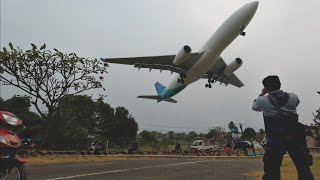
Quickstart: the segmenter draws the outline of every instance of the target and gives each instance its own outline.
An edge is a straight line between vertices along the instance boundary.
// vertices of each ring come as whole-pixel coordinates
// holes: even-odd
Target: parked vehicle
[[[213,150],[214,148],[214,146],[206,146],[202,140],[196,140],[194,141],[193,141],[190,147],[191,150],[195,150],[206,151]]]
[[[17,127],[22,126],[22,121],[12,113],[4,111],[0,111],[0,179],[3,180],[15,179],[16,180],[26,180],[27,178],[24,163],[27,163],[26,159],[19,157],[17,154],[21,147],[21,139],[14,131]]]
[[[234,143],[234,149],[239,149],[254,148],[263,148],[258,142],[254,141],[252,141],[252,143],[249,141],[237,141],[235,142]]]

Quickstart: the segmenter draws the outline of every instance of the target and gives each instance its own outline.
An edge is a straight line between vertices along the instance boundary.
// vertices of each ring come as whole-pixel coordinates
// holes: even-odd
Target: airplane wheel
[[[181,83],[184,83],[184,81],[185,80],[181,79]]]
[[[246,34],[246,32],[241,32],[240,35],[245,36]]]
[[[177,82],[180,83],[181,81],[181,79],[178,79]]]
[[[205,84],[205,87],[208,88],[210,86],[207,84]]]
[[[211,88],[212,88],[212,85],[210,83],[208,87]]]

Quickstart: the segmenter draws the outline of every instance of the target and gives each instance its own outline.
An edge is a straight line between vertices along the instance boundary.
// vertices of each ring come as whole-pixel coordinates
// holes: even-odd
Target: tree
[[[188,134],[189,137],[191,137],[189,138],[193,140],[194,139],[199,136],[198,135],[195,131],[190,131]]]
[[[155,131],[151,131],[150,133],[157,139],[163,139],[164,136],[163,133]]]
[[[151,146],[153,148],[154,148],[158,146],[159,142],[156,138],[154,134],[146,130],[142,130],[144,131],[140,132],[140,134],[139,134],[142,139],[141,142],[142,143],[146,145]]]
[[[87,145],[87,138],[89,134],[95,134],[96,122],[95,115],[96,109],[96,105],[90,96],[84,95],[66,95],[59,101],[54,118],[55,118],[54,122],[49,127],[48,145],[50,146],[54,145],[54,147],[63,149],[64,147],[68,147],[72,149],[84,149]]]
[[[206,137],[206,134],[202,133],[200,133],[199,136],[200,139],[202,139]]]
[[[212,139],[216,138],[217,134],[217,133],[216,129],[212,128],[213,129],[210,129],[206,136],[208,139]]]
[[[104,143],[108,140],[113,145],[115,144],[120,146],[127,145],[135,141],[138,128],[138,126],[133,116],[131,116],[128,110],[123,107],[118,107],[114,109],[107,103],[104,102],[102,98],[99,98],[97,102],[93,101],[90,96],[82,95],[67,95],[59,101],[54,118],[55,118],[55,123],[51,124],[49,129],[48,144],[49,147],[55,147],[59,149],[67,148],[72,149],[80,149],[87,148],[89,142],[88,135],[93,135],[97,141]]]
[[[114,137],[115,141],[117,141],[119,145],[121,141],[122,145],[126,145],[136,141],[136,135],[138,130],[138,126],[133,116],[129,114],[129,111],[124,107],[120,106],[115,109],[115,114],[116,126],[114,130],[117,135],[115,136]],[[118,130],[121,129],[121,131]]]
[[[175,132],[171,131],[168,131],[167,134],[169,137],[170,138],[174,138],[176,136]]]
[[[102,88],[102,76],[98,77],[98,74],[102,74],[106,72],[106,68],[103,66],[102,62],[96,59],[91,59],[79,57],[74,53],[65,54],[56,49],[52,53],[50,50],[46,50],[46,44],[42,45],[39,49],[32,43],[32,49],[24,51],[18,47],[16,49],[10,42],[9,44],[10,49],[4,48],[2,52],[0,50],[0,82],[17,87],[28,95],[32,97],[31,102],[33,104],[44,121],[42,129],[42,142],[40,148],[45,141],[48,135],[48,128],[54,119],[53,117],[56,112],[56,107],[60,99],[69,94],[78,94],[91,89]],[[47,109],[46,113],[40,110],[41,104],[44,104]]]
[[[210,129],[206,137],[209,139],[211,139],[215,142],[213,143],[220,142],[221,140],[221,136],[223,136],[225,132],[224,133],[224,128],[220,127],[215,127],[211,129]]]
[[[254,129],[252,128],[246,128],[243,133],[242,136],[243,139],[246,140],[252,140],[256,137],[256,133]]]
[[[151,144],[158,143],[158,142],[154,135],[148,131],[147,130],[143,130],[139,135],[141,136],[143,141],[146,143]]]
[[[175,133],[175,137],[178,139],[186,139],[187,135],[186,133],[182,132],[180,133]]]
[[[108,112],[109,116],[102,116],[104,117],[100,120],[102,124],[98,126],[102,128],[100,128],[104,137],[119,145],[124,146],[136,141],[136,136],[138,129],[138,125],[135,120],[133,116],[129,114],[129,111],[124,107],[118,106],[115,110],[115,111],[109,109]],[[97,113],[101,114],[104,113],[100,111]],[[111,112],[114,112],[114,114],[110,115]]]
[[[4,105],[4,100],[1,96],[0,99],[0,109],[1,111]]]

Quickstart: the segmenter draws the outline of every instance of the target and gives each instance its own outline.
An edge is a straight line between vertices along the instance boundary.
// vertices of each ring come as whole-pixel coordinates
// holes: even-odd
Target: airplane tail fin
[[[143,95],[141,96],[137,96],[137,98],[150,99],[157,100],[157,102],[161,102],[159,101],[161,97],[162,96],[156,95]],[[173,103],[177,103],[177,101],[171,98],[166,98],[168,99],[162,100],[164,101]]]
[[[156,90],[158,95],[162,95],[160,94],[167,88],[158,82],[156,82],[155,85]]]
[[[160,102],[160,100],[161,98],[161,94],[166,88],[166,87],[158,82],[156,82],[155,85],[156,90],[158,95],[146,95],[138,96],[137,98],[151,99],[156,100],[158,101],[156,102]],[[177,103],[177,101],[171,98],[166,98],[168,99],[161,100],[162,101],[170,102],[173,103]]]

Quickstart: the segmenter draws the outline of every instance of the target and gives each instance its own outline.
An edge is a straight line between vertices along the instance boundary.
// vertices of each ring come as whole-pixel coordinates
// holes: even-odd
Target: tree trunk
[[[42,126],[41,133],[41,138],[40,136],[41,140],[39,147],[38,145],[37,152],[41,151],[39,150],[42,149],[44,145],[47,140],[49,132],[49,125],[51,122],[53,118],[53,114],[51,110],[49,110],[48,114]]]

